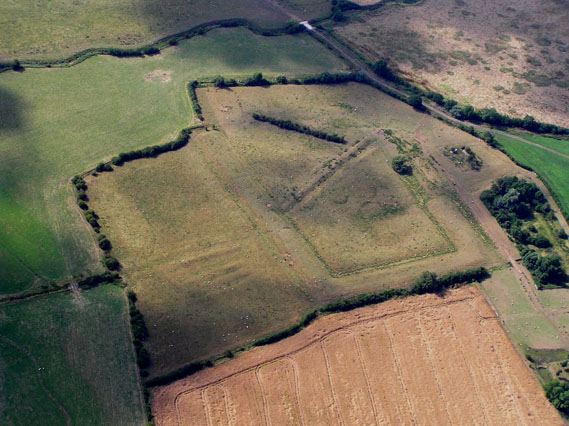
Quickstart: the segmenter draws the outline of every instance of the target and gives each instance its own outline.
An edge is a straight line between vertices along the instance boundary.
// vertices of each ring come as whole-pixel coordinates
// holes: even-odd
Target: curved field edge
[[[99,47],[91,47],[77,52],[63,58],[51,59],[29,59],[24,56],[16,54],[8,61],[0,61],[0,72],[12,69],[13,61],[17,58],[21,67],[64,67],[76,65],[91,57],[99,55],[111,55],[121,57],[143,56],[149,54],[155,54],[166,48],[177,45],[180,41],[204,34],[213,29],[223,27],[244,27],[256,34],[266,36],[275,36],[287,34],[294,34],[306,30],[296,20],[285,21],[285,17],[289,12],[277,1],[265,1],[267,8],[272,8],[283,15],[281,25],[269,26],[263,26],[258,23],[246,18],[233,18],[209,20],[195,25],[185,30],[162,37],[151,43],[137,43],[127,48],[115,46]],[[395,4],[407,5],[420,3],[424,0],[388,0],[369,5],[358,5],[347,0],[343,0],[337,4],[330,1],[330,11],[328,15],[309,20],[311,23],[318,24],[332,20],[335,12],[339,9],[343,12],[353,12],[376,9]],[[17,67],[15,71],[21,71]]]
[[[389,302],[385,305],[327,317],[299,335],[281,343],[250,352],[242,357],[171,385],[155,389],[153,404],[159,425],[178,424],[199,414],[204,408],[219,419],[225,404],[227,417],[221,424],[235,423],[235,419],[250,416],[270,422],[283,408],[300,416],[328,417],[326,424],[332,424],[335,411],[352,419],[375,415],[390,418],[389,424],[403,423],[400,417],[422,413],[464,420],[476,415],[486,419],[480,423],[504,424],[506,417],[519,419],[520,424],[562,424],[559,414],[548,403],[537,381],[502,329],[500,323],[478,290],[467,288],[450,292],[444,297],[424,296]],[[234,379],[249,377],[254,381],[256,375],[258,386],[248,382],[248,391],[244,396]],[[458,398],[473,411],[461,419],[461,403],[448,404],[446,399]],[[264,372],[278,371],[279,380],[263,386]],[[235,404],[241,407],[246,398],[246,404],[261,404],[265,409],[235,411]],[[210,399],[212,387],[225,390],[223,398]],[[449,375],[448,362],[461,371],[454,381]],[[294,375],[289,376],[281,361],[292,363]],[[369,394],[369,403],[361,403],[361,391]],[[336,407],[324,415],[322,405]],[[423,385],[433,390],[432,395],[425,395]],[[304,409],[299,405],[298,396],[305,400]],[[332,349],[332,341],[338,342],[336,349]],[[381,364],[370,368],[370,362]],[[430,400],[437,406],[428,406]],[[285,375],[291,377],[288,384]]]
[[[144,382],[147,387],[161,386],[191,375],[205,369],[226,361],[255,347],[267,345],[275,343],[295,335],[321,317],[334,313],[351,311],[366,306],[380,304],[395,299],[403,299],[407,297],[424,294],[443,294],[446,290],[463,286],[475,282],[481,282],[489,276],[489,272],[484,267],[471,270],[452,272],[439,277],[434,276],[434,286],[423,287],[423,277],[419,278],[410,288],[397,288],[375,293],[365,293],[348,298],[339,300],[311,310],[304,314],[298,322],[286,328],[258,339],[249,345],[233,350],[229,350],[218,356],[205,360],[194,362],[164,375],[155,377]]]

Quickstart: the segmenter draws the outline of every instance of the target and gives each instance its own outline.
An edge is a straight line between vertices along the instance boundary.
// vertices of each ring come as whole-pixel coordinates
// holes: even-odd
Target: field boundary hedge
[[[361,307],[378,304],[394,299],[430,293],[441,293],[450,288],[455,288],[475,282],[480,282],[491,276],[486,268],[480,267],[463,271],[452,272],[439,277],[433,273],[426,271],[408,288],[395,288],[376,293],[364,293],[353,297],[342,299],[308,311],[298,322],[286,328],[258,339],[247,346],[226,352],[222,355],[204,360],[193,362],[171,372],[145,381],[145,386],[150,388],[169,384],[177,380],[187,377],[205,369],[232,358],[237,354],[244,352],[256,347],[275,343],[298,333],[321,317],[330,314],[350,311]]]
[[[15,60],[8,62],[0,62],[0,73],[9,70],[22,71],[26,68],[39,68],[68,67],[77,65],[92,57],[100,55],[108,55],[118,57],[141,57],[159,54],[163,49],[177,45],[180,41],[193,38],[198,35],[203,35],[212,30],[219,28],[229,28],[244,27],[256,35],[267,36],[278,36],[294,34],[305,31],[305,27],[292,21],[279,28],[264,28],[246,19],[238,18],[220,20],[214,20],[199,24],[187,30],[161,38],[152,43],[133,48],[121,48],[113,47],[91,48],[85,49],[65,58],[48,60],[32,59]]]
[[[252,117],[259,122],[265,122],[282,129],[312,136],[319,139],[340,144],[346,144],[345,138],[336,134],[329,134],[323,131],[315,130],[307,126],[304,126],[288,120],[282,120],[257,113],[253,113]]]

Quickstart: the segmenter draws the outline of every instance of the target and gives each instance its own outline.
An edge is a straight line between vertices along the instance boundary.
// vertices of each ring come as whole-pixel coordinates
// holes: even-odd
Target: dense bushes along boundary
[[[392,299],[429,293],[438,293],[450,288],[486,279],[490,275],[484,266],[460,272],[453,272],[439,277],[431,272],[424,272],[409,288],[391,289],[379,293],[365,294],[331,303],[312,310],[303,316],[299,322],[282,330],[256,340],[248,347],[238,349],[233,352],[229,351],[218,357],[206,360],[193,362],[183,367],[161,376],[150,379],[145,382],[145,386],[152,387],[165,385],[182,378],[186,377],[213,365],[225,359],[233,357],[235,353],[244,351],[252,347],[261,346],[274,343],[296,334],[316,320],[320,316],[333,313],[344,312],[365,306],[381,303]]]
[[[567,278],[559,257],[553,253],[543,256],[529,246],[531,245],[538,248],[548,248],[552,246],[551,242],[543,235],[538,233],[531,223],[535,212],[543,214],[548,221],[552,221],[554,217],[550,207],[542,191],[533,183],[513,177],[506,176],[499,179],[492,185],[491,189],[482,192],[480,198],[490,212],[516,243],[522,257],[522,263],[529,269],[539,288],[549,284],[558,285],[565,283]],[[560,234],[559,238],[563,238]]]
[[[329,134],[323,131],[315,130],[303,125],[287,120],[282,120],[261,114],[255,113],[251,116],[256,120],[262,122],[266,122],[282,129],[294,131],[300,133],[309,135],[319,139],[341,144],[346,144],[345,138],[336,134]]]
[[[126,162],[127,162],[142,158],[152,158],[166,152],[177,150],[187,145],[192,132],[192,128],[183,128],[175,140],[161,145],[155,145],[132,151],[121,153],[117,156],[112,158],[111,163],[114,165],[121,166]]]

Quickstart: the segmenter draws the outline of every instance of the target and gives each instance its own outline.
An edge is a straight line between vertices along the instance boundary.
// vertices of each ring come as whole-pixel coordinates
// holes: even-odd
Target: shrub
[[[391,161],[391,164],[394,171],[401,175],[411,175],[413,170],[411,165],[408,164],[408,158],[402,155],[398,155],[394,157],[393,157]]]
[[[551,241],[550,243],[549,239],[542,235],[538,235],[534,238],[533,243],[534,245],[539,248],[548,248],[552,246]]]
[[[253,75],[254,76],[247,78],[244,84],[247,86],[260,86],[269,85],[270,83],[265,79],[264,78],[261,72],[258,72]]]
[[[88,210],[88,206],[83,200],[79,200],[78,202],[78,206],[83,210]]]
[[[407,103],[415,109],[418,110],[425,110],[424,106],[422,102],[422,98],[420,95],[416,94],[411,96],[410,96]]]
[[[102,262],[104,267],[111,271],[115,271],[119,270],[121,266],[118,260],[115,258],[107,254],[103,259]]]
[[[13,71],[20,72],[24,71],[24,67],[23,67],[18,59],[14,59],[11,64],[11,68]]]
[[[77,200],[80,201],[84,201],[84,202],[88,201],[88,197],[86,193],[87,192],[81,191],[80,190],[77,194]]]
[[[415,294],[421,294],[438,292],[443,288],[435,273],[426,271],[421,274],[419,279],[413,284],[411,292]]]
[[[99,173],[104,172],[108,172],[113,170],[111,166],[111,165],[104,163],[100,163],[96,166],[95,170]]]
[[[276,81],[277,85],[278,84],[284,85],[288,83],[287,77],[285,76],[278,76],[275,81]]]
[[[214,86],[220,88],[225,87],[225,79],[221,76],[216,76],[215,78],[214,76],[213,82]]]
[[[565,240],[568,239],[568,236],[565,230],[563,229],[561,229],[558,233],[558,237],[561,239]]]
[[[100,248],[104,251],[110,251],[112,248],[111,242],[107,239],[105,235],[101,234],[99,234],[97,238],[98,244]]]

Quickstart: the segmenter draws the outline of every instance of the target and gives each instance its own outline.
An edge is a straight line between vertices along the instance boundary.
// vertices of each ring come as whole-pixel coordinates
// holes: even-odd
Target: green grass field
[[[537,143],[544,146],[557,151],[564,154],[569,155],[569,140],[556,139],[540,135],[525,133],[516,133],[517,135],[532,142]]]
[[[565,216],[569,219],[569,184],[569,159],[563,157],[552,152],[541,149],[537,147],[525,144],[517,140],[498,134],[497,139],[504,149],[520,163],[530,167],[537,172],[542,180],[557,199],[557,201]],[[556,141],[549,138],[538,137],[528,139],[565,153],[569,150],[567,147],[569,143],[562,141]]]
[[[126,300],[121,289],[113,286],[107,286],[83,292],[79,302],[69,294],[53,295],[9,305],[0,305],[0,380],[2,391],[0,395],[0,425],[66,425],[66,419],[77,425],[140,425],[144,419],[135,361],[131,344]]]
[[[481,288],[497,311],[502,319],[508,332],[514,343],[537,349],[563,349],[563,343],[555,326],[547,317],[535,308],[510,268],[492,272],[492,277],[481,284]],[[543,291],[538,293],[542,295]]]
[[[0,74],[0,214],[0,293],[13,293],[48,280],[59,280],[68,273],[73,274],[97,269],[97,252],[87,229],[81,221],[74,203],[74,195],[66,186],[69,178],[120,152],[170,139],[192,119],[184,84],[190,79],[215,74],[242,76],[258,71],[268,74],[307,74],[345,69],[338,59],[306,35],[274,37],[257,36],[244,29],[213,31],[166,50],[160,55],[135,59],[97,57],[67,69],[31,69],[21,73],[8,72]]]
[[[152,42],[162,37],[189,29],[197,25],[215,20],[238,18],[245,18],[257,25],[267,28],[282,27],[287,22],[288,17],[263,0],[200,0],[196,1],[170,0],[156,2],[149,0],[84,0],[80,2],[72,0],[62,0],[38,3],[31,0],[5,0],[0,5],[0,58],[60,58],[90,47],[130,47]]]

